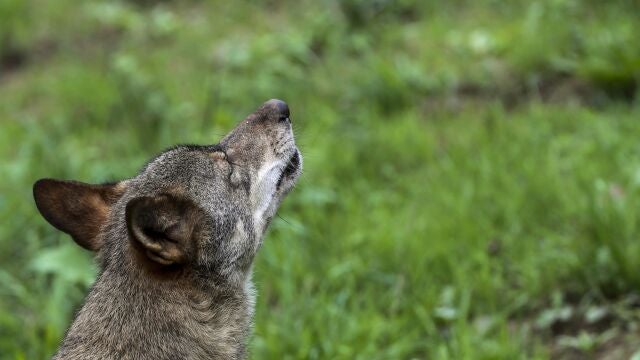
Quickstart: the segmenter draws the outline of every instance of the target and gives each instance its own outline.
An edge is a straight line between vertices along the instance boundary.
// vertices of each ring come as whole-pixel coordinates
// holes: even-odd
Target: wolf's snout
[[[271,99],[263,104],[262,108],[266,110],[269,114],[271,118],[279,120],[279,121],[290,120],[290,112],[289,107],[286,102],[278,99]]]

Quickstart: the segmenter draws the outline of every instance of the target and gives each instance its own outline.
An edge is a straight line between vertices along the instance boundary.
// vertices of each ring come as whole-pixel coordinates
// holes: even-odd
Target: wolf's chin
[[[284,189],[284,193],[288,192],[292,188],[300,173],[302,164],[302,158],[299,151],[296,149],[291,157],[290,157],[279,178],[276,187],[276,191],[279,192]]]

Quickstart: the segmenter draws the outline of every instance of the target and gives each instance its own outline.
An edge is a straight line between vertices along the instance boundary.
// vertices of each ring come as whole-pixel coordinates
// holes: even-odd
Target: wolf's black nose
[[[275,113],[278,117],[282,119],[289,118],[290,114],[289,108],[286,102],[283,101],[278,99],[272,99],[268,101],[263,105],[263,106],[269,109]]]

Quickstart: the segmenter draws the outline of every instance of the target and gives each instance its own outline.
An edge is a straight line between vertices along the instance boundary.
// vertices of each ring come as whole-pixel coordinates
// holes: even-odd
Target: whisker
[[[279,218],[290,226],[291,226],[293,225],[289,222],[278,213],[275,214],[279,217],[277,218]]]

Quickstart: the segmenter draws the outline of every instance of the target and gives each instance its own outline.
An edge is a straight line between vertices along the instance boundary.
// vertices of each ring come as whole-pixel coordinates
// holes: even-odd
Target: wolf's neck
[[[125,273],[125,269],[106,269],[98,278],[71,327],[61,347],[59,355],[69,352],[93,355],[97,352],[107,358],[115,354],[119,357],[142,358],[207,358],[238,359],[244,357],[245,343],[249,333],[254,301],[253,288],[249,278],[244,286],[238,288],[211,286],[190,282],[186,278],[164,279],[150,277],[140,273]],[[91,349],[82,347],[91,344]]]

